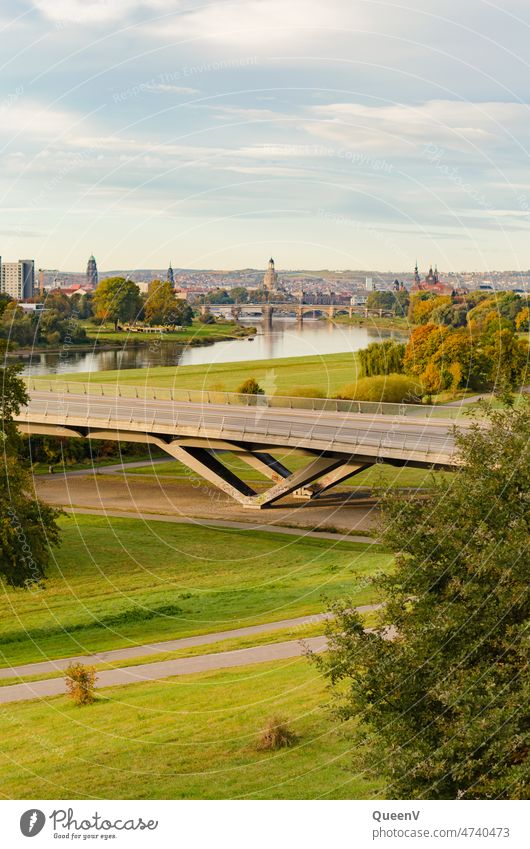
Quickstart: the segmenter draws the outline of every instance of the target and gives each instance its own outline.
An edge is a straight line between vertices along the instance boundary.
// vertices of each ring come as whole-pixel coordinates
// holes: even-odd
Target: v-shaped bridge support
[[[273,481],[273,485],[266,491],[258,493],[219,460],[219,454],[210,448],[180,444],[176,441],[162,445],[169,454],[247,508],[262,509],[292,493],[296,493],[301,497],[309,499],[317,496],[346,479],[368,467],[371,463],[365,461],[356,462],[353,457],[326,452],[326,456],[317,456],[302,469],[292,472],[268,452],[241,450],[234,446],[238,457]]]

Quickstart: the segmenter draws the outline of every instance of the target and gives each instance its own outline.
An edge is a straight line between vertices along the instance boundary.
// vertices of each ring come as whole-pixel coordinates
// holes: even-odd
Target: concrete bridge
[[[331,319],[340,314],[347,314],[350,319],[355,314],[359,314],[365,317],[373,316],[378,317],[394,317],[394,311],[379,309],[369,309],[363,306],[332,304],[301,304],[297,302],[273,302],[269,303],[219,304],[204,304],[199,307],[201,315],[205,315],[209,312],[216,314],[224,314],[229,312],[236,321],[245,316],[261,313],[263,320],[270,324],[274,314],[294,314],[299,322],[303,322],[304,316],[318,313]]]
[[[127,387],[128,396],[103,394],[117,391],[113,386],[70,383],[67,391],[54,391],[54,382],[50,380],[49,389],[30,387],[30,401],[16,419],[22,433],[147,443],[158,447],[247,508],[263,508],[292,493],[301,498],[314,498],[379,461],[400,466],[450,468],[458,465],[454,455],[453,420],[427,415],[433,408],[310,399],[231,395],[227,393],[195,393]],[[232,452],[251,467],[263,473],[272,483],[266,492],[256,492],[222,462],[225,452]],[[280,449],[296,449],[308,457],[308,463],[303,469],[292,471],[271,454]],[[304,409],[304,402],[311,402],[312,409]],[[275,406],[288,400],[291,406]]]

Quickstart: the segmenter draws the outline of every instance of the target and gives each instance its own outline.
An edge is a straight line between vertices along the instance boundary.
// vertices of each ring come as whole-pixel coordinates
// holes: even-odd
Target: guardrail
[[[249,395],[213,390],[192,390],[170,387],[133,386],[125,384],[119,384],[73,381],[59,379],[26,378],[24,380],[29,391],[47,391],[72,395],[96,395],[101,397],[195,403],[200,405],[211,404],[252,407],[277,408],[316,411],[380,415],[387,415],[395,417],[448,418],[457,418],[462,412],[461,408],[416,404],[355,401],[324,398],[312,398],[276,395]]]
[[[199,417],[193,412],[174,411],[166,407],[143,410],[124,404],[118,406],[70,400],[62,403],[40,400],[32,403],[31,408],[23,408],[17,417],[18,421],[39,420],[44,422],[57,420],[66,426],[83,426],[94,427],[95,422],[108,427],[137,429],[143,431],[182,433],[183,429],[191,429],[198,435],[216,433],[215,438],[230,436],[249,437],[279,438],[304,442],[311,441],[323,441],[330,447],[346,446],[353,454],[357,450],[377,448],[377,453],[396,451],[416,452],[424,456],[433,455],[451,457],[454,449],[454,441],[451,434],[439,435],[432,434],[429,429],[409,433],[386,429],[355,427],[342,421],[336,425],[322,424],[318,421],[309,426],[301,422],[281,421],[268,421],[262,417],[250,422],[247,416],[236,412],[227,414],[202,412]]]

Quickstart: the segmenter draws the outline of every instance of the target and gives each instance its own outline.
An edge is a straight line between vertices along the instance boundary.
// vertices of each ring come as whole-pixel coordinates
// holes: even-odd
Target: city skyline
[[[177,2],[127,0],[119,5],[75,0],[7,0],[0,15],[5,42],[0,132],[4,163],[0,225],[1,255],[14,257],[35,256],[39,268],[83,269],[92,249],[102,269],[160,266],[159,257],[171,257],[175,268],[218,269],[259,268],[272,251],[282,269],[408,269],[416,255],[437,258],[439,267],[449,271],[526,270],[530,265],[527,235],[530,194],[526,146],[530,143],[527,116],[530,91],[524,58],[529,21],[525,4],[513,1],[507,11],[476,0],[463,6],[449,0],[441,17],[434,1],[414,2],[406,9],[388,4],[333,0],[329,4],[251,0],[201,6],[193,1],[184,11]],[[480,12],[480,32],[472,23]]]

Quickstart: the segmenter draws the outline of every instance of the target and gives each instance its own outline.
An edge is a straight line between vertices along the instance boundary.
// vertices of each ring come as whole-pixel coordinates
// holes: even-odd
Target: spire
[[[171,283],[173,286],[174,282],[174,273],[171,262],[170,260],[169,266],[167,272],[167,281]]]

